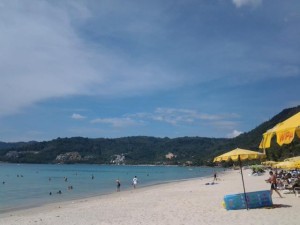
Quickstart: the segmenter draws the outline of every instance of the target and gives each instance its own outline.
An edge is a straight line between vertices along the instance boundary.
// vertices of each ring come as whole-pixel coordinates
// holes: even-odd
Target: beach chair
[[[285,184],[282,189],[278,189],[281,190],[283,194],[293,194],[294,193],[293,188],[291,184]]]
[[[295,187],[294,190],[296,197],[300,197],[300,187]]]

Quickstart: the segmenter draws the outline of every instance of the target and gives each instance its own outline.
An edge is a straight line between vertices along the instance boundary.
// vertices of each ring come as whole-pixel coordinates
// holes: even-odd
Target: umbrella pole
[[[241,173],[243,186],[244,194],[245,201],[247,210],[249,209],[246,195],[245,187],[243,175],[242,168],[241,159],[240,161],[240,156],[238,157],[239,161],[240,169]]]

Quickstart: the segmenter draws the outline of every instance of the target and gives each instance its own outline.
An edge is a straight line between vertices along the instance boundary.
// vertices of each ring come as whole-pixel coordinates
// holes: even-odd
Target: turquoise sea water
[[[121,191],[132,188],[131,184],[133,176],[137,176],[139,182],[138,186],[140,187],[178,180],[209,176],[212,176],[214,171],[219,169],[214,168],[192,167],[160,166],[119,166],[97,165],[81,165],[83,164],[69,165],[31,164],[0,164],[0,213],[21,208],[27,208],[49,203],[82,198],[98,195],[111,193],[116,191],[116,179],[121,180]],[[68,186],[72,186],[73,190],[68,190]],[[56,194],[60,190],[63,194]],[[48,195],[51,191],[52,195]]]

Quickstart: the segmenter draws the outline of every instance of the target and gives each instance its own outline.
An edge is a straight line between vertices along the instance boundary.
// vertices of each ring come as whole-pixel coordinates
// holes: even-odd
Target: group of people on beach
[[[271,171],[269,173],[270,177],[265,181],[271,184],[271,194],[272,194],[274,190],[282,199],[282,196],[278,190],[278,188],[280,188],[290,190],[294,192],[295,194],[295,189],[298,188],[300,188],[300,172],[296,170],[294,171],[288,172],[280,171],[279,173]]]

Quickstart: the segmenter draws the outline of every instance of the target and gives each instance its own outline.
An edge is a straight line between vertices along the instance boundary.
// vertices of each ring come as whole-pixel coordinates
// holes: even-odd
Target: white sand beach
[[[41,207],[0,214],[0,225],[30,225],[34,224],[41,225],[110,225],[118,224],[131,225],[143,224],[152,225],[181,225],[222,224],[267,225],[286,224],[291,225],[300,224],[300,199],[291,194],[283,194],[284,198],[280,198],[274,192],[273,201],[276,207],[270,209],[264,208],[257,209],[228,211],[222,207],[222,203],[224,195],[229,194],[241,193],[243,189],[239,171],[234,171],[229,171],[219,176],[220,180],[214,185],[204,185],[208,182],[212,182],[212,178],[198,179],[158,185],[145,188],[139,188],[135,190],[123,191],[113,194],[68,202],[51,204]],[[264,181],[268,175],[260,176],[249,176],[250,170],[244,170],[245,185],[248,192],[253,191],[268,190],[271,186]]]

